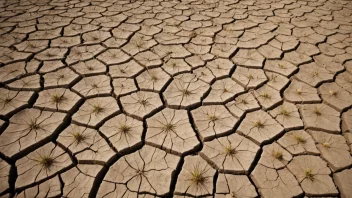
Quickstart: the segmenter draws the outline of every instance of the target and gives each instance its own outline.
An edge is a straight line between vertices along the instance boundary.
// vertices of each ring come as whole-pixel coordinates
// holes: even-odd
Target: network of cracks
[[[269,197],[352,197],[352,2],[347,0],[154,0],[1,0],[0,5],[0,197],[107,197]]]

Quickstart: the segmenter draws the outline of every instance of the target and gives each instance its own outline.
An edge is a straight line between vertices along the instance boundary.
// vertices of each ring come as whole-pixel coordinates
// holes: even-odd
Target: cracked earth
[[[301,197],[352,197],[352,1],[346,0],[0,0],[0,197],[71,197],[103,198],[132,197],[207,197],[230,198],[257,197],[278,198]]]

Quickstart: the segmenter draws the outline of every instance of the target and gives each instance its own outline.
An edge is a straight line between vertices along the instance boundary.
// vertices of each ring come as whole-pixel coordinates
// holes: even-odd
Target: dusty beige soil
[[[113,0],[0,0],[0,197],[39,197],[115,197],[248,197],[286,198],[293,197],[352,197],[352,1],[346,0]]]

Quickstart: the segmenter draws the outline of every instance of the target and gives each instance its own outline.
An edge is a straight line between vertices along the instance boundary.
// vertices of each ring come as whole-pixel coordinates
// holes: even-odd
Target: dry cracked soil
[[[183,197],[250,198],[329,197],[352,198],[352,1],[348,0],[0,0],[0,197],[32,198],[57,197],[79,198],[158,197]]]

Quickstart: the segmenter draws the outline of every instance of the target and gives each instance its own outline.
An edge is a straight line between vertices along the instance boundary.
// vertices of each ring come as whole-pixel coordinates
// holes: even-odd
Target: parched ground
[[[68,197],[72,198],[87,197],[227,197],[245,198],[254,197],[280,198],[297,197],[352,197],[352,0],[153,0],[0,0],[0,197]]]

